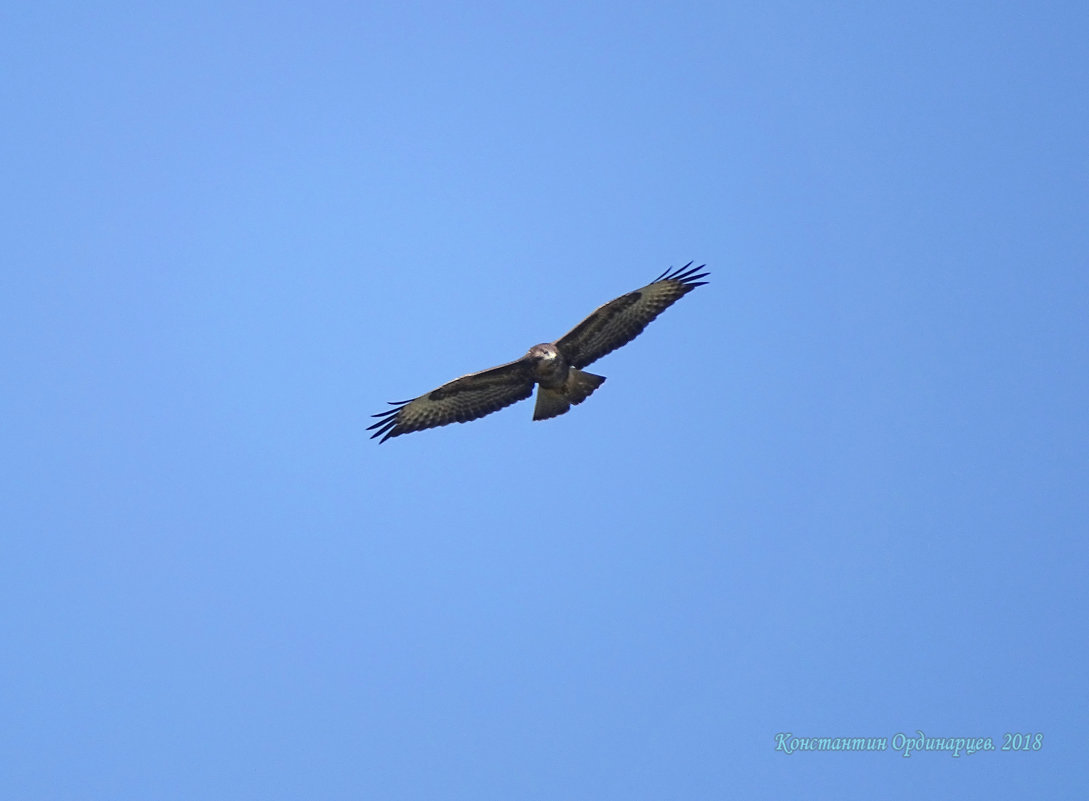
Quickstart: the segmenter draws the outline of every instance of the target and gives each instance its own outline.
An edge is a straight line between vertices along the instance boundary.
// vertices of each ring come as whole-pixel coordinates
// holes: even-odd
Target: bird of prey
[[[605,377],[586,372],[582,368],[631,341],[664,310],[693,289],[708,282],[699,280],[710,274],[689,263],[685,267],[665,271],[648,285],[619,297],[601,306],[556,342],[534,345],[522,358],[503,365],[457,378],[424,395],[408,401],[389,402],[394,408],[372,415],[380,420],[367,428],[384,442],[392,437],[456,422],[463,423],[482,417],[531,396],[535,384],[539,386],[533,420],[544,420],[563,414],[586,399],[605,381]]]

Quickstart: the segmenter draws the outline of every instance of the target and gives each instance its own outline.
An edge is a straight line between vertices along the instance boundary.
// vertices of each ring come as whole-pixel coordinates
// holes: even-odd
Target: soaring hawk
[[[535,384],[539,386],[533,420],[545,420],[562,414],[588,398],[606,379],[581,369],[634,339],[664,310],[693,289],[706,283],[700,280],[710,274],[689,263],[685,267],[666,271],[647,286],[621,296],[601,306],[556,342],[534,345],[522,358],[503,365],[460,377],[416,399],[389,403],[393,408],[372,416],[380,420],[367,428],[383,441],[392,437],[455,422],[464,423],[484,416],[531,396]]]

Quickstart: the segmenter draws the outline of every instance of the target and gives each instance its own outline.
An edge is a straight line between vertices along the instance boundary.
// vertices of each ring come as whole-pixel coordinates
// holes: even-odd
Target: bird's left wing
[[[684,267],[665,272],[645,287],[628,293],[601,306],[554,344],[573,367],[582,368],[634,339],[664,310],[693,289],[706,283],[700,280],[710,273],[700,271],[705,265],[693,268],[691,262]]]
[[[455,422],[468,422],[531,396],[535,382],[530,363],[524,358],[510,363],[455,379],[428,393],[412,400],[391,403],[393,408],[372,416],[381,419],[366,430],[377,429],[371,438],[382,436],[381,443],[391,437]]]

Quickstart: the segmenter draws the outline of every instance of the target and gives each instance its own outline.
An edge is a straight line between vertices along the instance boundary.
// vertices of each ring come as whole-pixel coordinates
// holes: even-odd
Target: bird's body
[[[413,400],[392,403],[393,408],[375,415],[380,420],[368,428],[376,430],[372,437],[388,438],[454,422],[468,422],[529,397],[537,385],[538,391],[533,420],[543,420],[563,414],[587,398],[605,381],[604,377],[586,372],[582,368],[635,338],[662,311],[691,290],[706,283],[699,280],[709,274],[698,272],[703,267],[691,268],[691,261],[686,267],[664,273],[650,284],[603,305],[556,342],[534,345],[521,359],[487,370],[463,376]]]
[[[570,365],[563,354],[554,343],[543,343],[530,349],[525,358],[530,361],[538,388],[537,400],[533,420],[543,420],[563,414],[573,405],[579,404],[605,381],[604,377],[582,371]]]

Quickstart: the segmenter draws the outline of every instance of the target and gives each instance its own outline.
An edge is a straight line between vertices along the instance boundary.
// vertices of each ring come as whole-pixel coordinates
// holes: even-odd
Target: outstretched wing
[[[531,396],[535,382],[530,363],[524,358],[504,365],[461,377],[445,384],[431,392],[410,401],[392,402],[393,408],[371,416],[381,419],[366,430],[377,429],[371,438],[382,436],[381,443],[391,437],[455,422],[469,422]]]
[[[706,265],[692,268],[691,263],[672,271],[667,270],[653,282],[638,290],[626,294],[601,306],[554,344],[573,367],[582,368],[634,339],[664,310],[693,289],[708,282],[698,280],[710,274],[698,272]]]

